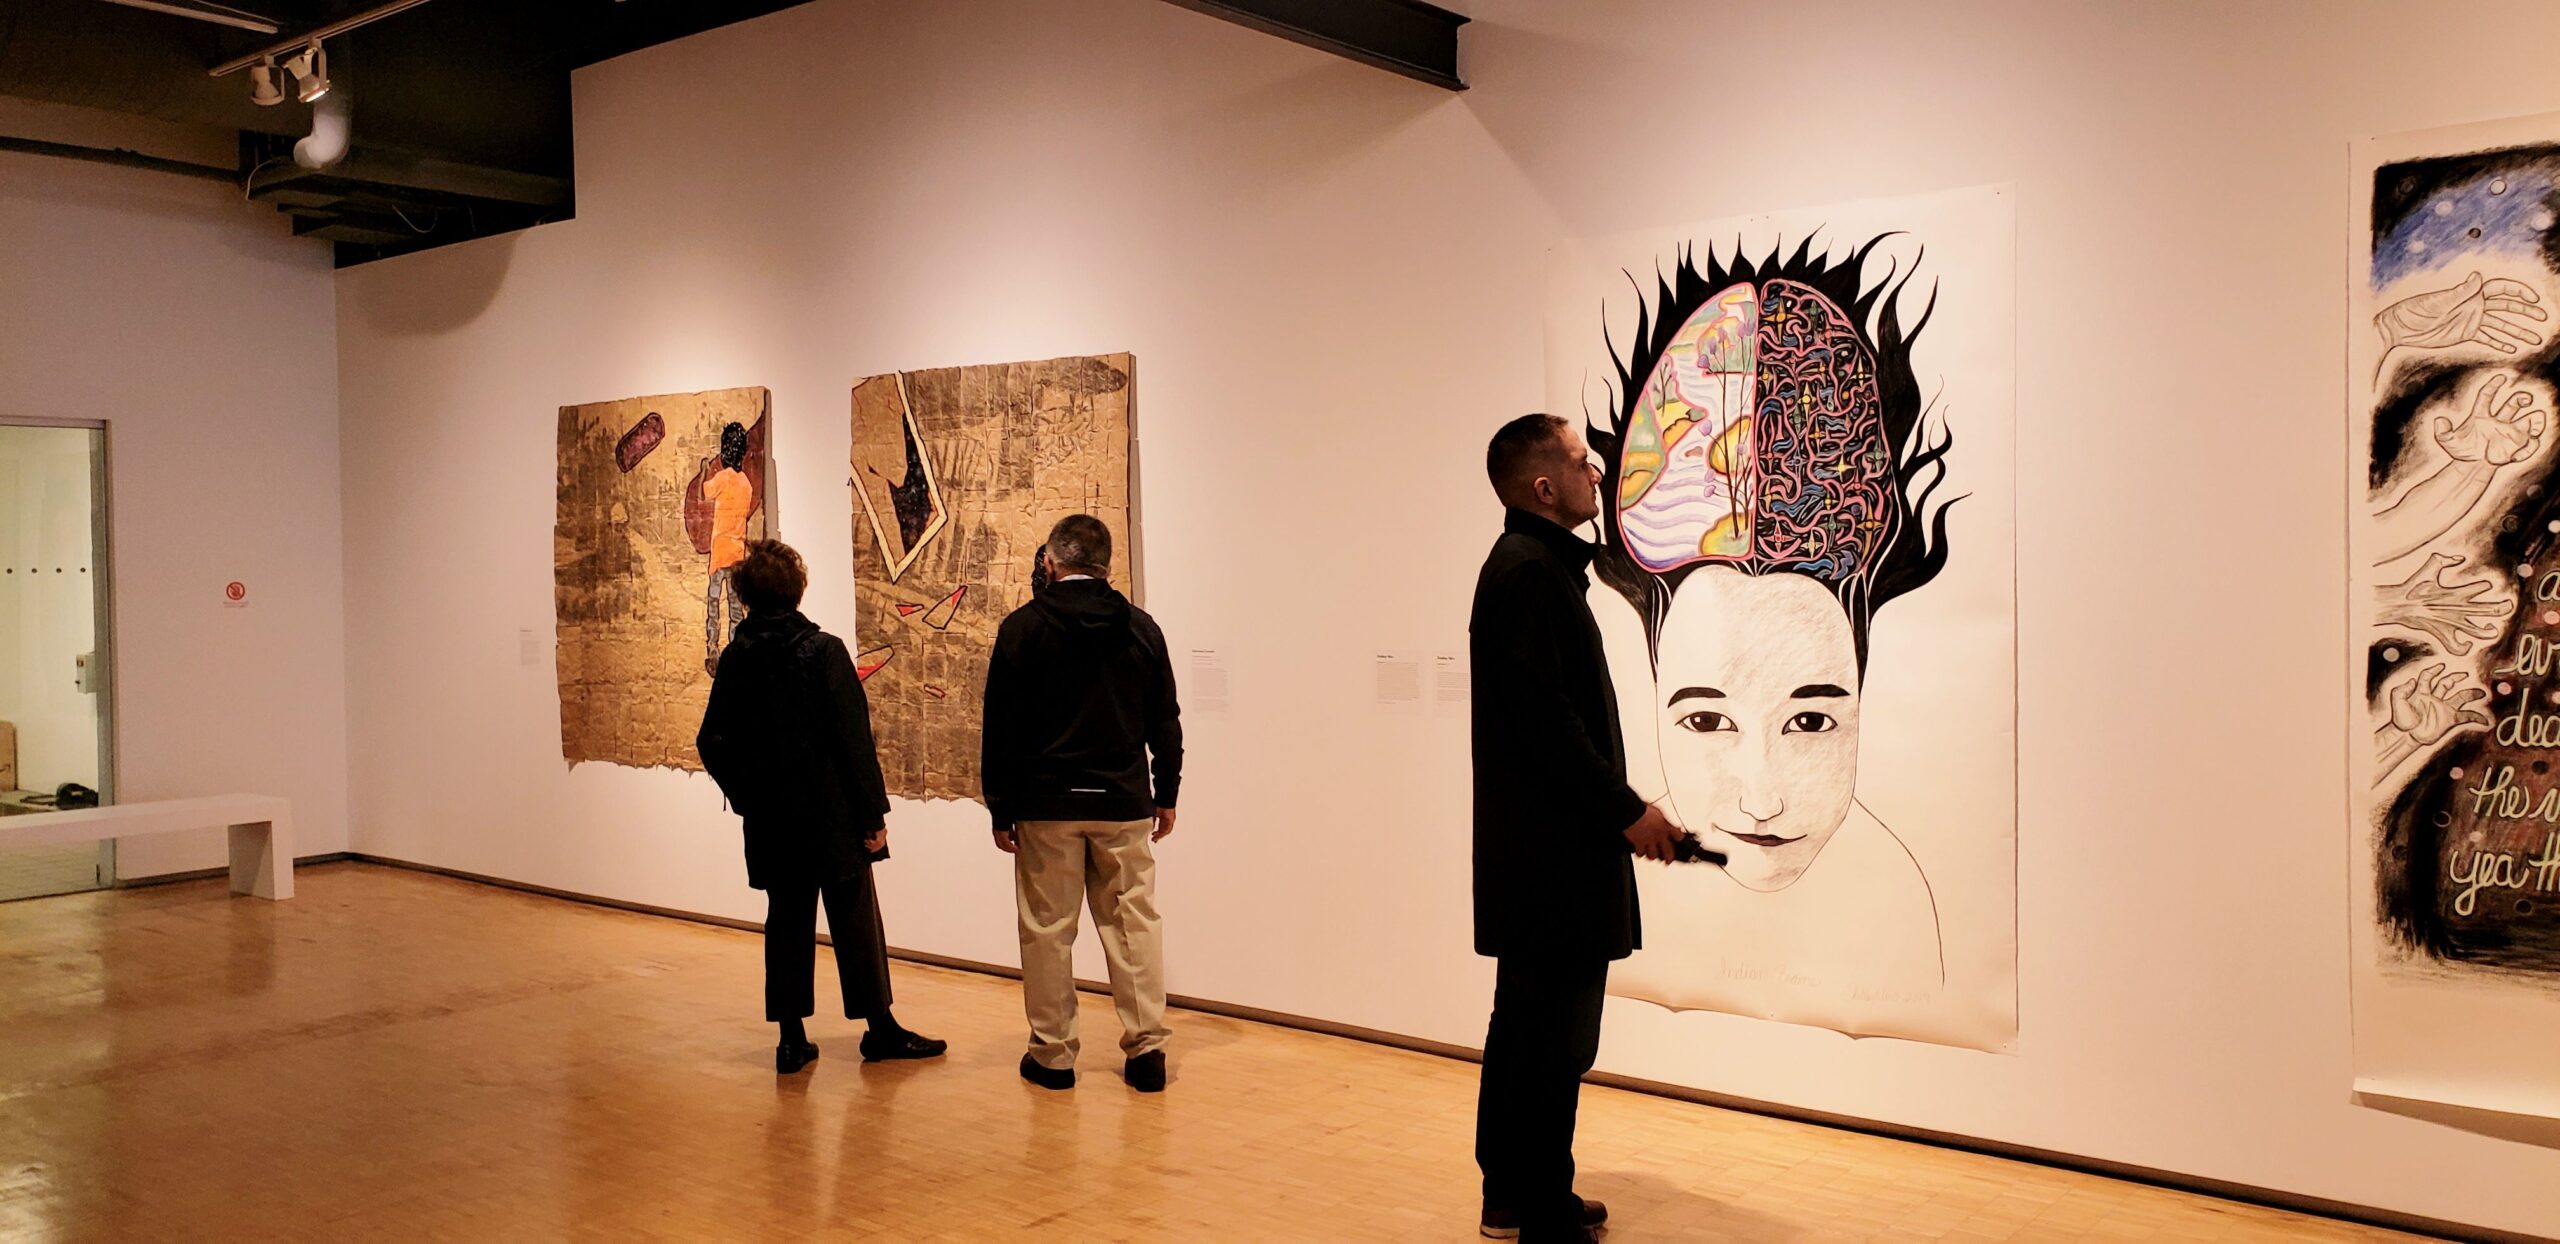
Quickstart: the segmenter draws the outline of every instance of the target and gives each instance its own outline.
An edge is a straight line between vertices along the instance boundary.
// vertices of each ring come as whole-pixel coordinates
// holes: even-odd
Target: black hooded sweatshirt
[[[1177,804],[1182,758],[1182,735],[1173,673],[1164,637],[1156,622],[1101,579],[1079,579],[1051,584],[1005,619],[997,635],[987,675],[983,718],[982,793],[997,829],[1010,829],[1016,822],[1051,820],[1135,821]]]

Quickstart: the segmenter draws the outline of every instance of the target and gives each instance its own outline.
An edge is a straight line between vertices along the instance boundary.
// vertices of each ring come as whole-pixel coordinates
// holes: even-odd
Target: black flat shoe
[[[1518,1215],[1508,1210],[1488,1206],[1483,1209],[1480,1222],[1480,1234],[1487,1239],[1514,1239],[1523,1237],[1522,1227]],[[1583,1208],[1579,1226],[1586,1231],[1596,1231],[1604,1227],[1608,1220],[1608,1209],[1602,1202],[1585,1198],[1580,1202]]]
[[[1020,1073],[1023,1079],[1042,1088],[1052,1090],[1065,1090],[1074,1088],[1077,1075],[1072,1068],[1062,1069],[1049,1069],[1040,1064],[1031,1055],[1025,1054],[1020,1065]]]
[[[796,1073],[819,1057],[819,1047],[810,1041],[784,1042],[776,1046],[776,1073],[786,1075]]]
[[[913,1032],[901,1030],[890,1033],[866,1032],[860,1043],[860,1051],[865,1062],[924,1059],[942,1056],[947,1050],[947,1041],[929,1038]]]
[[[1160,1049],[1128,1059],[1124,1068],[1124,1079],[1135,1090],[1145,1093],[1161,1093],[1167,1084],[1166,1056]]]

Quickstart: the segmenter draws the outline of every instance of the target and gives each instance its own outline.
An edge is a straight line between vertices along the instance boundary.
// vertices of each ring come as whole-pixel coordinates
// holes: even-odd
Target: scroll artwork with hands
[[[2560,454],[2553,451],[2560,348],[2553,311],[2560,285],[2560,127],[2555,118],[2373,140],[2360,145],[2349,315],[2354,739],[2355,995],[2359,1085],[2370,1092],[2560,1114],[2560,1072],[2526,1055],[2502,1067],[2518,1005],[2543,1006],[2560,1022],[2560,687],[2551,656],[2560,646]]]
[[[1550,409],[1583,419],[1603,480],[1591,603],[1607,644],[1634,787],[1685,833],[1668,868],[1638,868],[1645,946],[1611,976],[1611,992],[1677,1010],[1716,1010],[1841,1031],[2001,1050],[2015,1034],[2014,738],[2008,202],[2002,190],[1982,190],[1572,244],[1560,252],[1549,332]]]

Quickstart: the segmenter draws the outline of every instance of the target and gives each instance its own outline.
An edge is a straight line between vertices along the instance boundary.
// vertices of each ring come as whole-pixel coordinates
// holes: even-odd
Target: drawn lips
[[[1746,844],[1764,848],[1772,848],[1800,841],[1803,836],[1785,837],[1772,835],[1729,833],[1732,837]]]

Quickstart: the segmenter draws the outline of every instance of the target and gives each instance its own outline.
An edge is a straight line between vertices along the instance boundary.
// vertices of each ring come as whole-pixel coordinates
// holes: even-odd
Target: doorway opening
[[[0,422],[0,821],[107,802],[113,784],[112,697],[108,691],[107,471],[105,429],[98,425],[43,425]],[[114,881],[113,842],[0,851],[0,901],[102,888]]]

